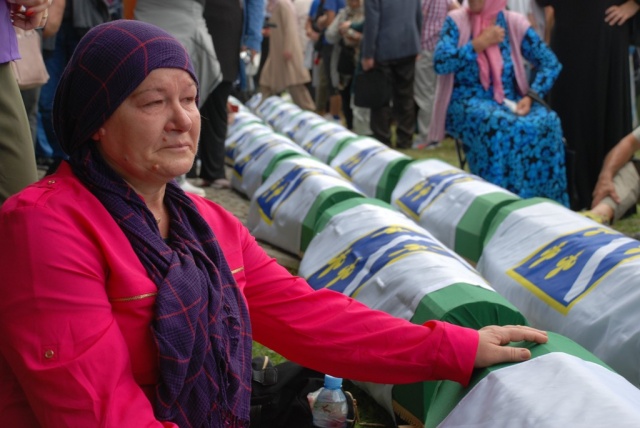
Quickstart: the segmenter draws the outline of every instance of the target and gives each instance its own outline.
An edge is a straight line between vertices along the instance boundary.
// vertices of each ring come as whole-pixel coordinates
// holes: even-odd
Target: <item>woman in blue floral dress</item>
[[[562,131],[558,116],[533,98],[543,97],[551,88],[561,69],[561,65],[553,53],[528,24],[522,23],[514,13],[503,10],[505,6],[499,6],[490,24],[485,24],[494,35],[495,54],[501,56],[502,72],[489,68],[494,76],[501,76],[502,87],[495,91],[494,79],[485,78],[485,87],[481,81],[482,66],[477,57],[489,51],[477,48],[472,42],[480,35],[478,29],[474,31],[473,8],[484,8],[485,0],[470,0],[468,9],[461,9],[449,15],[444,23],[434,57],[434,69],[440,75],[449,75],[453,81],[448,100],[437,97],[436,109],[440,109],[446,132],[463,143],[471,172],[524,198],[545,197],[568,206],[567,182]],[[522,57],[532,65],[537,74],[529,87],[524,76]],[[515,112],[508,107],[509,99],[518,106]],[[497,6],[488,4],[496,0],[487,0],[487,8]]]

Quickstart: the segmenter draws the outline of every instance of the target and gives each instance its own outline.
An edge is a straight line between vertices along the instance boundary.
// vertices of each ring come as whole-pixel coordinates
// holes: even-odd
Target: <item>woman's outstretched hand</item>
[[[546,332],[525,326],[486,326],[479,330],[479,342],[474,367],[481,368],[505,362],[520,362],[525,361],[531,358],[531,352],[525,348],[510,347],[504,346],[512,342],[526,341],[538,343],[546,343],[548,339]]]

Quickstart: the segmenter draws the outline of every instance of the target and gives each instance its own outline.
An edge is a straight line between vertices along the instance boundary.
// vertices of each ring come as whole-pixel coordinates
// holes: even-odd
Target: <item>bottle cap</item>
[[[342,384],[342,378],[333,377],[329,375],[325,375],[324,387],[328,389],[337,389],[341,388]]]

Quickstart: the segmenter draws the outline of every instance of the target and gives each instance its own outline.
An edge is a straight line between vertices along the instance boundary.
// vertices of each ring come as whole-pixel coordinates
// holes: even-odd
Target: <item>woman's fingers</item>
[[[479,330],[479,342],[474,367],[485,367],[504,362],[517,362],[524,361],[530,358],[531,354],[529,350],[524,348],[510,347],[503,346],[512,342],[527,341],[537,343],[546,343],[548,339],[547,333],[543,331],[526,326],[488,326]]]

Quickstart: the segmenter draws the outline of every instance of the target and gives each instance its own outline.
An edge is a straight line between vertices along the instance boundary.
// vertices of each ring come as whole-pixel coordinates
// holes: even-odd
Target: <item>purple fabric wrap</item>
[[[197,84],[198,82],[186,49],[169,33],[151,24],[130,20],[117,20],[93,27],[80,41],[62,75],[54,98],[53,115],[54,129],[64,151],[69,154],[88,141],[117,108],[140,84],[156,68],[174,68],[186,70]]]

